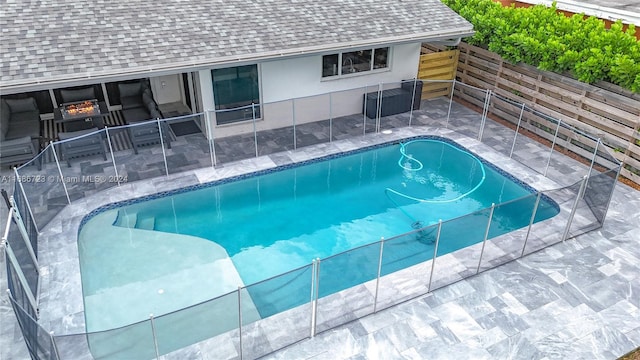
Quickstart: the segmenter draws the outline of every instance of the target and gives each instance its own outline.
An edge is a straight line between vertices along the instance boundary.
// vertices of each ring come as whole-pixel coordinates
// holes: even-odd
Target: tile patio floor
[[[640,345],[640,192],[618,183],[604,228],[556,245],[368,316],[350,322],[266,356],[270,359],[507,359],[614,359]],[[260,158],[254,158],[253,136],[222,140],[215,143],[220,166],[200,169],[209,159],[194,155],[195,151],[180,151],[181,147],[192,149],[204,146],[194,140],[198,135],[177,139],[169,155],[176,155],[175,170],[186,164],[194,167],[186,172],[176,172],[168,177],[138,176],[146,180],[128,183],[118,189],[96,192],[96,188],[77,188],[77,201],[56,218],[58,199],[39,197],[42,213],[52,212],[51,221],[42,231],[40,255],[47,268],[42,280],[44,286],[51,282],[76,283],[79,277],[57,279],[51,270],[72,259],[77,225],[89,208],[105,203],[209,181],[260,168],[265,168],[350,149],[384,140],[380,133],[361,137],[364,125],[361,117],[354,117],[353,123],[343,122],[345,130],[334,132],[334,139],[345,139],[325,144],[328,133],[321,123],[298,128],[300,145],[318,144],[293,151],[293,141],[283,147],[292,136],[286,129],[261,136]],[[27,352],[6,297],[0,297],[0,359],[28,359]],[[45,288],[41,302],[43,326],[60,334],[83,323],[82,314],[72,309],[65,314],[54,310],[55,304],[66,300],[61,291]],[[493,161],[491,151],[476,141],[459,135],[475,137],[477,114],[455,105],[451,121],[458,134],[444,131],[468,147]],[[436,102],[426,102],[413,119],[414,128],[395,131],[393,136],[441,132],[446,106]],[[230,341],[212,351],[204,345],[167,355],[166,359],[197,359],[238,358],[237,343]],[[490,123],[483,140],[492,147],[508,147],[513,134],[495,123]],[[585,170],[583,166],[554,157],[554,168],[560,171],[551,177],[564,185],[572,183],[572,174]],[[542,150],[523,142],[517,156],[529,166],[538,169],[546,162]],[[523,176],[542,187],[554,185],[520,165],[504,162],[516,176]],[[381,128],[397,128],[408,124],[408,115],[403,114],[384,121]],[[129,173],[133,178],[152,162],[145,157],[121,173]],[[0,263],[0,291],[6,289],[5,265]],[[85,169],[104,169],[91,160],[81,162]],[[157,147],[146,149],[142,156],[157,157]],[[68,251],[52,251],[54,242]],[[63,325],[55,314],[66,316]]]

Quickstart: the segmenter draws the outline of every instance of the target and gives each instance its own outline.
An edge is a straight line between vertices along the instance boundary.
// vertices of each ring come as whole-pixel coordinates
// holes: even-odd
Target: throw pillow
[[[120,98],[136,96],[139,96],[141,91],[141,84],[140,82],[136,82],[134,83],[122,83],[118,84],[118,88],[120,93]]]
[[[11,112],[14,113],[32,111],[38,111],[38,107],[34,98],[28,98],[24,99],[7,99],[5,100],[10,109]]]

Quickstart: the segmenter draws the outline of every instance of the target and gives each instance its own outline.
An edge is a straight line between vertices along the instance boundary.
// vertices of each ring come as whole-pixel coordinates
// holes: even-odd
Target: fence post
[[[120,186],[120,180],[118,174],[117,166],[115,160],[113,148],[111,142],[109,133],[108,128],[109,127],[105,126],[105,131],[108,143],[113,165],[117,183],[118,186]]]
[[[517,139],[518,133],[520,128],[523,115],[525,108],[526,104],[522,103],[521,109],[515,132],[515,133],[511,149],[509,156],[509,158],[512,158],[512,155],[514,151]]]
[[[410,114],[409,122],[408,126],[410,127],[412,122],[412,118],[413,110],[415,103],[415,95],[417,84],[417,77],[418,76],[414,77],[413,87],[411,103]]]
[[[316,259],[313,259],[311,265],[311,292],[310,297],[311,313],[310,320],[311,318],[310,325],[310,337],[313,338],[315,334],[314,332],[316,320],[316,313],[315,313],[317,305],[315,299],[315,295],[316,269]]]
[[[561,121],[562,120],[558,119],[558,125],[555,132],[553,142],[550,150],[550,154],[543,174],[546,178],[548,169],[549,168],[553,152],[555,145],[556,145],[557,137],[561,125]]]
[[[242,360],[243,356],[243,352],[242,333],[242,316],[241,295],[241,288],[239,285],[238,288],[237,296],[238,302],[238,320],[239,328],[238,326],[239,332],[239,352],[240,360]]]
[[[582,197],[586,186],[585,187],[587,180],[587,176],[585,175],[582,180],[581,185],[569,216],[565,230],[562,237],[562,239],[563,243],[566,239],[569,233],[571,224],[578,206],[579,201]]]
[[[53,142],[50,143],[54,157],[57,167],[60,176],[60,180],[62,184],[69,204],[71,204],[70,198],[68,192],[61,169],[58,159]]]
[[[589,170],[587,174],[587,184],[584,186],[587,187],[588,185],[589,180],[591,176],[591,175],[595,162],[597,156],[597,152],[600,144],[601,143],[601,139],[599,137],[597,140],[596,146],[594,150],[592,159],[591,160]]]
[[[382,92],[382,87],[383,83],[379,83],[378,86],[378,91],[376,119],[375,128],[375,133],[378,133],[380,129],[380,126],[383,101]]]
[[[530,235],[531,229],[534,222],[538,207],[541,197],[542,193],[538,192],[530,220],[530,222],[528,228],[523,246],[522,252],[520,257],[523,257],[525,252],[526,247],[529,235]]]
[[[331,143],[333,138],[332,131],[332,117],[333,119],[332,110],[332,92],[329,92],[329,135],[330,143]],[[365,102],[366,104],[366,100],[365,98]]]
[[[25,205],[26,205],[32,221],[35,228],[38,233],[40,231],[39,230],[28,199],[25,192],[23,187],[18,173],[17,168],[14,167],[14,169],[15,177],[19,186],[21,194],[24,199]]]
[[[296,127],[296,123],[295,104],[295,98],[293,98],[292,101],[292,116],[293,130],[293,134],[294,150],[298,149],[297,148],[297,144]]]
[[[311,331],[311,335],[312,339],[316,334],[317,326],[317,313],[318,307],[317,305],[319,296],[320,268],[321,261],[320,258],[316,258],[315,264],[316,268],[315,273],[315,296],[313,304],[313,312],[312,316],[314,320],[313,325]]]
[[[451,89],[451,93],[450,100],[447,113],[447,117],[445,127],[446,128],[448,129],[448,124],[449,122],[452,105],[455,87],[457,81],[454,77],[453,82]]]
[[[441,232],[442,221],[441,218],[438,222],[438,224],[436,240],[434,247],[434,254],[432,260],[432,264],[429,281],[427,289],[427,292],[430,292],[433,277],[438,248],[439,241]]]
[[[258,157],[258,144],[257,139],[256,120],[256,116],[255,103],[252,102],[251,106],[252,108],[252,119],[254,136],[255,156]]]
[[[380,244],[379,259],[377,273],[375,292],[374,299],[374,308],[373,312],[376,313],[377,311],[377,303],[379,288],[379,284],[381,273],[382,263],[383,259],[384,239],[384,237],[381,237]]]
[[[166,159],[166,154],[163,136],[162,128],[160,120],[160,118],[157,118],[156,120],[158,127],[160,140],[163,157],[165,166],[166,177],[167,176],[169,175],[167,157]]]
[[[364,90],[364,102],[363,121],[363,136],[366,135],[366,121],[367,113],[366,108],[368,99],[367,94],[368,87],[369,86],[365,85]],[[376,117],[377,115],[377,107],[376,109]],[[377,106],[377,102],[376,100],[376,104]]]
[[[210,121],[211,123],[210,111],[206,109],[204,113],[207,131],[207,135],[210,149],[210,154],[212,166],[214,169],[217,164],[216,163],[216,159],[215,148],[214,137]]]
[[[150,321],[152,332],[153,340],[154,344],[154,348],[156,356],[156,359],[159,359],[159,351],[157,339],[157,335],[154,322],[154,317],[152,313],[148,316],[150,317]]]
[[[488,221],[486,228],[484,237],[481,249],[481,252],[476,272],[476,274],[478,274],[481,266],[481,262],[483,257],[483,255],[485,248],[486,243],[489,233],[493,215],[494,213],[495,207],[495,203],[492,203]]]
[[[481,119],[481,123],[478,137],[478,141],[482,142],[482,140],[485,124],[486,126],[486,120],[489,108],[490,101],[491,97],[491,90],[487,89],[486,91],[485,102],[484,101],[483,111]]]

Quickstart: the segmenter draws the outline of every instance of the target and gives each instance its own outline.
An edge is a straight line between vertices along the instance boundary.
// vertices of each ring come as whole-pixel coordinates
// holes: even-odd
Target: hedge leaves
[[[441,0],[447,5],[473,24],[476,32],[473,37],[465,40],[471,44],[483,47],[499,54],[512,63],[523,62],[537,67],[543,70],[558,72],[569,72],[582,82],[592,83],[602,80],[608,81],[635,92],[640,92],[640,44],[634,35],[635,31],[633,25],[625,32],[620,22],[613,23],[610,29],[606,29],[603,21],[594,17],[585,18],[583,14],[578,14],[568,17],[556,11],[555,3],[550,7],[539,5],[526,8],[504,7],[491,0]]]

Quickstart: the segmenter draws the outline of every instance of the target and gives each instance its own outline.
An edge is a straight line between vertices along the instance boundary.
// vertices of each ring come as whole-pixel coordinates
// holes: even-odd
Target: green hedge
[[[473,37],[466,39],[468,43],[486,48],[499,54],[508,61],[515,63],[522,62],[536,66],[541,69],[561,73],[568,71],[581,81],[591,83],[601,80],[608,81],[635,92],[640,92],[640,42],[634,37],[635,29],[632,25],[625,33],[622,29],[623,25],[619,22],[614,23],[610,29],[606,29],[603,21],[594,17],[585,18],[581,13],[570,17],[556,12],[555,2],[551,8],[541,5],[525,8],[505,7],[491,0],[441,0],[447,5],[473,24],[476,32]]]

